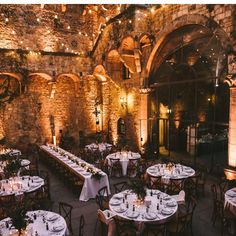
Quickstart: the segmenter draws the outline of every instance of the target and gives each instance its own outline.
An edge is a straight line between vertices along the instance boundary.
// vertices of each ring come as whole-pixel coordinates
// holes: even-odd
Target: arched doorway
[[[224,83],[227,65],[225,41],[219,31],[216,24],[211,25],[195,24],[190,23],[180,27],[167,34],[158,47],[153,55],[152,62],[150,67],[148,84],[153,90],[149,97],[150,104],[149,117],[150,118],[149,131],[150,142],[158,153],[163,156],[174,158],[181,158],[190,160],[194,162],[198,161],[211,166],[216,163],[226,165],[227,163],[227,140],[229,97],[229,92],[227,87]]]

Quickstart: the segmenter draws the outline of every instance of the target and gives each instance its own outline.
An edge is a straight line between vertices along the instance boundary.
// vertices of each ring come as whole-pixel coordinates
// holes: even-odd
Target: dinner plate
[[[174,202],[168,202],[165,204],[169,207],[175,207],[176,205],[176,203]]]
[[[125,206],[121,206],[123,205],[120,206],[116,208],[113,209],[118,213],[125,213],[123,212],[127,211],[127,207],[126,209]]]
[[[113,199],[110,201],[110,205],[115,206],[117,206],[121,204],[121,202],[122,201]]]
[[[58,226],[53,226],[51,230],[53,232],[59,232],[64,229],[64,226],[62,225],[56,225]]]
[[[156,213],[152,212],[149,212],[144,214],[145,219],[150,220],[156,219],[157,217]]]
[[[48,215],[46,218],[47,221],[54,221],[58,219],[59,217],[59,215],[55,214],[51,215]]]
[[[127,217],[132,218],[137,218],[139,216],[139,212],[135,211],[127,211],[126,214]]]
[[[121,199],[125,196],[121,193],[117,193],[119,194],[116,194],[112,197],[115,199]]]
[[[161,213],[164,215],[171,215],[173,212],[173,210],[167,209],[162,209]]]
[[[82,175],[87,176],[91,175],[91,173],[87,172],[83,172]]]

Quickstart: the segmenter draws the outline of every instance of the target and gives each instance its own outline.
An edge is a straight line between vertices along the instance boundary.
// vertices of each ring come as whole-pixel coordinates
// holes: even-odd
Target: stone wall
[[[95,45],[95,39],[98,33],[98,27],[105,15],[99,17],[96,13],[83,15],[85,6],[75,7],[68,5],[65,12],[61,10],[61,5],[47,5],[43,8],[39,5],[0,5],[1,18],[0,25],[0,73],[7,72],[21,75],[21,82],[23,89],[22,94],[11,102],[0,107],[0,138],[5,136],[9,145],[19,147],[26,147],[28,143],[41,143],[52,140],[52,119],[54,122],[55,134],[59,142],[60,130],[68,130],[78,145],[79,139],[79,131],[89,134],[98,131],[104,131],[111,142],[117,143],[118,139],[117,130],[117,122],[119,118],[124,118],[126,125],[126,136],[129,144],[140,147],[141,129],[142,105],[140,90],[144,80],[148,75],[148,66],[153,50],[165,32],[169,32],[188,22],[192,15],[196,13],[196,24],[206,24],[215,21],[222,30],[224,37],[228,37],[230,44],[235,46],[235,34],[236,26],[234,17],[235,5],[182,5],[170,5],[158,8],[153,12],[148,9],[138,8],[133,12],[114,21],[106,26],[102,32],[99,41]],[[106,73],[104,82],[93,74],[94,67],[100,64],[105,67]],[[123,80],[123,69],[124,64],[136,69],[127,80]],[[133,37],[134,45],[132,51],[124,50],[130,47],[122,41],[128,36]],[[145,48],[141,48],[140,38],[144,35],[149,35],[150,42]],[[94,112],[96,100],[100,110],[98,126],[96,122]],[[112,50],[116,51],[118,56],[115,60],[109,58],[109,54]],[[125,104],[121,104],[120,97],[124,98]],[[114,16],[115,8],[113,8],[110,18]],[[95,46],[93,56],[89,53]],[[139,71],[137,62],[141,64],[141,71]],[[212,21],[200,21],[204,18]],[[136,54],[140,55],[140,60]]]

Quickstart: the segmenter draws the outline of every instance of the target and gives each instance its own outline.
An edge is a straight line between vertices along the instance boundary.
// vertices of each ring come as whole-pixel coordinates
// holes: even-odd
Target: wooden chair
[[[144,229],[142,233],[142,236],[164,236],[165,234],[166,229],[165,228],[165,223],[161,224],[162,223],[158,223],[152,222],[154,223],[145,223],[144,225]]]
[[[117,183],[113,185],[115,192],[116,193],[118,193],[127,189],[128,187],[128,185],[126,181],[122,181],[122,182]]]
[[[98,190],[98,195],[96,197],[96,202],[101,210],[109,209],[109,201],[110,199],[107,186],[106,186],[102,187],[102,188]]]
[[[24,200],[25,204],[27,204],[31,210],[36,210],[40,209],[40,206],[39,201],[42,194],[42,189],[41,187],[32,191],[24,192]]]
[[[119,159],[116,159],[110,158],[111,168],[111,176],[117,177],[121,177],[122,175],[122,167]]]
[[[116,230],[117,236],[135,236],[137,235],[137,231],[138,231],[135,225],[133,220],[125,220],[118,217],[114,217],[116,228]]]
[[[157,189],[161,191],[164,191],[164,184],[162,182],[162,177],[160,176],[157,177],[157,176],[148,175],[148,185],[147,183],[148,188],[153,189]]]
[[[224,201],[221,200],[217,200],[216,203],[216,211],[215,218],[213,224],[214,227],[217,217],[220,221],[221,227],[221,234],[222,236],[224,232],[224,228],[227,226],[228,228],[230,225],[230,223],[234,222],[235,225],[236,221],[236,216],[230,211],[229,204],[225,204],[227,205],[225,207]]]
[[[129,159],[129,162],[127,168],[127,173],[128,177],[135,177],[136,173],[137,175],[139,164],[139,158],[135,159]]]
[[[204,196],[205,194],[205,186],[207,175],[206,171],[199,171],[199,175],[197,183],[197,193],[201,192]]]
[[[167,186],[167,190],[166,190],[168,194],[172,195],[177,194],[182,190],[183,190],[184,184],[184,179],[170,179],[170,181],[168,185]]]
[[[188,214],[183,214],[185,215],[181,215],[177,217],[177,220],[172,221],[168,223],[167,223],[166,227],[166,231],[168,234],[169,235],[181,236],[184,235],[186,228],[187,221],[188,217]]]
[[[65,220],[67,224],[67,226],[71,234],[72,233],[73,235],[72,223],[71,218],[72,220],[72,214],[73,206],[70,205],[70,204],[63,202],[59,202],[59,213]]]

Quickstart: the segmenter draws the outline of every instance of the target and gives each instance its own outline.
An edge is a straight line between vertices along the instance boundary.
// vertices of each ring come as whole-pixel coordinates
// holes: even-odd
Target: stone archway
[[[151,101],[156,101],[156,93],[160,102],[160,90],[157,92],[158,86],[163,86],[164,83],[168,83],[162,75],[163,80],[160,80],[160,67],[165,63],[174,67],[179,58],[171,57],[174,55],[181,55],[176,53],[183,49],[182,48],[190,46],[194,44],[200,46],[195,48],[197,52],[187,51],[182,62],[182,67],[189,68],[189,71],[194,71],[193,67],[197,61],[201,58],[202,53],[208,50],[212,50],[209,61],[200,59],[201,62],[212,63],[212,71],[209,71],[208,86],[213,79],[217,77],[215,81],[221,80],[221,86],[223,83],[226,65],[226,55],[225,55],[231,46],[230,39],[221,27],[213,20],[201,15],[188,15],[178,18],[166,27],[161,30],[158,34],[155,41],[156,43],[150,55],[146,64],[144,87],[150,87],[156,91],[149,96],[148,106],[150,109]],[[187,117],[185,112],[189,110],[190,103],[186,105],[181,103],[184,97],[181,97],[181,101],[177,104],[168,101],[167,106],[169,112],[174,116],[173,109],[178,110],[178,117],[172,120],[186,120],[186,118],[178,118],[181,117]],[[186,144],[186,137],[184,137],[182,130],[186,130],[184,125],[179,130],[179,124],[176,123],[171,132],[174,132],[173,144],[182,134],[183,143]],[[149,136],[155,134],[160,141],[160,126],[159,118],[156,123],[157,128],[152,134],[146,135]],[[156,116],[159,110],[159,105],[157,110],[153,109],[153,114],[150,110],[146,113],[154,120]],[[213,41],[218,45],[219,50],[215,53],[211,46]],[[168,144],[167,150],[175,150],[170,145],[170,134],[166,143]],[[192,81],[196,79],[195,74],[193,74]],[[206,77],[202,77],[198,82],[202,79],[202,84],[205,78]],[[173,83],[184,83],[180,81],[176,81]],[[224,56],[224,60],[218,60]],[[165,71],[171,68],[165,67]],[[217,82],[214,86],[220,86]],[[170,127],[171,122],[166,126]],[[179,145],[176,141],[176,148]],[[171,70],[169,74],[174,74]],[[153,127],[153,123],[148,126]],[[182,150],[186,150],[185,145]],[[203,100],[206,104],[207,99]],[[159,146],[155,147],[159,150]],[[185,73],[182,73],[182,78]],[[153,131],[149,130],[150,134]],[[180,94],[179,97],[184,95]],[[172,105],[172,111],[170,108]],[[216,134],[212,132],[214,136]],[[169,131],[167,131],[168,136]]]
[[[206,17],[202,15],[193,14],[191,15],[185,15],[176,19],[167,26],[160,30],[155,40],[156,43],[150,55],[146,65],[146,78],[148,78],[153,69],[153,67],[154,63],[157,68],[169,53],[165,51],[165,57],[161,56],[164,43],[170,34],[175,31],[189,25],[194,25],[198,26],[202,28],[201,30],[209,30],[213,32],[220,40],[223,48],[226,50],[231,46],[229,38],[222,28],[213,20]],[[159,56],[163,59],[158,61],[158,63],[154,60]]]

